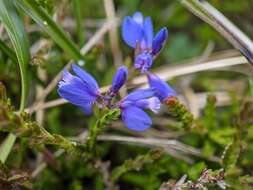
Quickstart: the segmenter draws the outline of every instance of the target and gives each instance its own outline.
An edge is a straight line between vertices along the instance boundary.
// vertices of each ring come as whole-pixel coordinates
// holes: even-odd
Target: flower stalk
[[[120,109],[117,108],[115,109],[110,110],[99,119],[96,121],[95,125],[91,127],[88,133],[88,135],[86,143],[86,148],[87,152],[91,152],[93,151],[96,144],[96,140],[98,135],[102,132],[106,125],[110,124],[113,121],[117,120],[120,116],[121,112]]]

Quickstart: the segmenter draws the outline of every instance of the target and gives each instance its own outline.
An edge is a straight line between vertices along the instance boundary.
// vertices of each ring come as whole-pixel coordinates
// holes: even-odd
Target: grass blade
[[[75,17],[76,25],[76,30],[79,42],[79,45],[82,46],[83,46],[84,42],[84,36],[83,31],[84,31],[82,26],[82,22],[81,9],[80,0],[73,0],[73,10],[74,10],[73,12]]]
[[[27,93],[27,76],[26,72],[28,63],[30,58],[28,39],[25,31],[23,22],[17,12],[14,6],[13,0],[1,0],[0,3],[0,18],[8,34],[16,54],[19,65],[21,75],[22,91],[21,97],[20,110],[23,110],[25,105],[25,101]]]
[[[24,10],[45,32],[64,50],[70,55],[72,59],[77,60],[83,59],[82,58],[82,56],[79,50],[75,45],[73,42],[67,35],[52,19],[45,10],[36,3],[36,1],[26,0],[15,0],[18,6]]]
[[[6,138],[2,144],[1,143],[0,150],[0,160],[3,164],[5,162],[15,142],[16,138],[16,136],[14,134],[10,133]]]
[[[28,38],[25,31],[23,22],[21,18],[18,14],[14,4],[14,0],[0,0],[0,18],[6,30],[11,41],[13,47],[16,54],[17,59],[19,66],[21,78],[21,92],[20,111],[24,110],[27,93],[28,86],[27,85],[28,82],[27,77],[27,66],[30,59],[30,53],[29,49]],[[16,138],[14,134],[10,134],[3,143],[0,148],[0,160],[4,163],[8,156],[11,150]],[[13,52],[8,50],[10,49],[5,49],[5,53],[9,54],[9,56],[13,56]],[[1,47],[4,47],[3,43],[1,43]]]

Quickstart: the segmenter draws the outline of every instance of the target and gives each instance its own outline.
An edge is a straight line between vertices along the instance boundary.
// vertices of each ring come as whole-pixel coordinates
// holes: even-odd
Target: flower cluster
[[[119,67],[115,75],[114,75],[111,87],[105,94],[100,94],[99,87],[95,79],[89,74],[76,65],[72,65],[72,69],[75,75],[73,75],[65,69],[62,79],[59,83],[58,88],[58,94],[63,98],[67,100],[71,103],[77,106],[86,114],[91,114],[95,104],[102,109],[105,105],[108,109],[117,108],[121,109],[122,119],[127,128],[139,131],[144,130],[151,126],[152,122],[151,119],[145,111],[144,113],[144,109],[148,109],[156,113],[160,110],[160,102],[159,98],[155,97],[155,90],[151,88],[137,90],[129,94],[118,102],[113,104],[111,100],[113,99],[120,89],[125,83],[127,79],[127,68],[123,66]]]
[[[147,72],[150,67],[151,67],[154,59],[159,53],[164,45],[168,37],[168,32],[167,28],[163,27],[153,38],[153,25],[151,20],[150,17],[148,17],[144,19],[142,13],[138,12],[136,12],[132,17],[128,16],[125,17],[123,21],[122,28],[122,35],[123,39],[126,43],[128,45],[135,50],[135,62],[134,64],[135,68],[139,70],[143,73]]]
[[[146,89],[139,89],[132,92],[122,99],[115,103],[114,99],[121,88],[127,82],[128,73],[128,69],[123,66],[119,67],[114,76],[112,81],[112,85],[106,93],[102,94],[99,89],[97,81],[88,73],[76,65],[72,65],[73,76],[69,71],[64,70],[62,78],[58,85],[58,94],[63,98],[67,100],[71,103],[77,106],[86,114],[91,114],[93,111],[93,106],[97,106],[102,109],[106,107],[109,109],[119,108],[121,111],[121,118],[127,128],[138,131],[142,131],[148,128],[152,125],[152,121],[149,115],[144,110],[149,110],[154,113],[158,113],[161,105],[168,98],[172,96],[176,96],[176,92],[165,82],[155,75],[148,71],[152,64],[153,60],[158,54],[162,48],[168,36],[168,32],[166,28],[162,28],[153,39],[153,28],[151,19],[149,17],[144,19],[141,13],[137,12],[131,17],[128,16],[124,19],[122,27],[122,33],[124,41],[131,47],[135,49],[135,54],[136,54],[134,66],[147,76],[150,87]]]

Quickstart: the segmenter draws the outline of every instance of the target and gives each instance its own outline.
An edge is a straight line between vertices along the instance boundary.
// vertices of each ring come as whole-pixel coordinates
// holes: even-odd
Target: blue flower
[[[168,37],[168,32],[167,28],[163,27],[156,35],[153,41],[152,50],[152,54],[153,56],[157,56],[158,55],[165,44],[166,41]]]
[[[157,76],[156,75],[149,72],[147,75],[148,77],[149,84],[151,88],[155,89],[155,96],[157,96],[159,98],[161,102],[167,99],[168,97],[175,96],[177,95],[175,91],[164,81],[162,80]]]
[[[130,130],[141,131],[145,130],[148,128],[152,125],[152,121],[148,114],[142,109],[149,109],[155,113],[159,113],[158,112],[160,108],[160,102],[158,98],[154,96],[155,92],[154,89],[140,89],[142,90],[137,90],[133,92],[128,95],[122,100],[120,101],[118,105],[122,112],[121,114],[122,118],[122,120],[127,128],[132,129]]]
[[[148,17],[144,19],[142,13],[138,12],[136,12],[132,17],[128,16],[125,17],[123,21],[122,28],[122,32],[123,40],[131,47],[135,49],[137,47],[143,50],[151,50],[152,46],[153,36],[153,27],[152,22],[150,17]]]
[[[110,91],[114,94],[116,94],[119,90],[125,83],[127,79],[128,71],[126,67],[124,66],[120,66],[122,67],[119,67],[116,73],[113,78],[112,83],[112,85]]]
[[[63,76],[61,80],[58,85],[58,94],[63,98],[67,100],[71,103],[77,106],[86,114],[91,114],[95,103],[102,108],[106,107],[110,109],[115,108],[121,108],[121,116],[123,121],[127,128],[138,131],[142,131],[150,127],[152,123],[152,121],[148,114],[143,110],[148,109],[155,113],[158,113],[161,104],[159,98],[155,97],[156,90],[151,88],[145,89],[137,90],[129,94],[120,101],[115,104],[111,102],[112,99],[119,90],[125,83],[127,79],[127,68],[123,66],[119,68],[113,78],[112,85],[108,92],[103,95],[99,92],[99,87],[95,79],[89,74],[76,65],[72,65],[72,69],[75,75],[73,75],[65,69],[63,72]]]
[[[153,37],[153,25],[151,20],[150,17],[143,18],[143,17],[142,13],[138,12],[136,12],[132,17],[130,16],[126,16],[123,21],[122,28],[122,35],[123,39],[126,43],[128,45],[134,49],[136,54],[135,65],[136,69],[138,69],[143,73],[145,72],[151,67],[153,59],[158,55],[165,43],[168,37],[168,31],[165,27],[160,30],[156,35],[157,36]]]
[[[65,69],[63,72],[63,76],[61,81],[59,82],[58,87],[58,94],[63,98],[67,100],[71,103],[77,106],[86,114],[91,114],[92,112],[92,107],[95,102],[101,97],[98,85],[95,79],[89,74],[76,65],[72,65],[72,69],[76,75],[77,76],[75,76],[70,73]]]

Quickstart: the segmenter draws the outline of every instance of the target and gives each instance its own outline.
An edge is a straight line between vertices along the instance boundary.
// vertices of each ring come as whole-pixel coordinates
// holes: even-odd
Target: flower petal
[[[142,99],[135,102],[134,105],[140,108],[145,109],[149,109],[155,113],[157,114],[159,112],[161,105],[160,100],[156,97],[152,97],[147,99]]]
[[[58,94],[63,98],[67,100],[71,103],[77,106],[83,106],[83,105],[88,103],[93,102],[96,100],[96,97],[89,94],[85,88],[87,87],[80,85],[79,86],[76,82],[75,84],[72,84],[64,85],[58,88]]]
[[[152,121],[148,114],[146,113],[141,109],[137,107],[131,106],[127,108],[122,110],[122,119],[127,128],[132,129],[130,130],[141,131],[145,130],[148,128],[152,125]]]
[[[177,95],[175,91],[164,81],[159,78],[159,77],[154,74],[150,73],[148,73],[148,78],[149,84],[151,88],[155,89],[156,93],[155,94],[160,100],[161,101],[162,101],[170,96],[175,96]]]
[[[123,66],[119,67],[116,73],[113,78],[111,90],[113,91],[111,92],[117,93],[119,90],[125,83],[127,79],[128,72],[127,67]]]
[[[92,107],[93,105],[93,103],[88,103],[86,104],[85,104],[79,107],[83,113],[84,112],[86,115],[90,115],[93,111]]]
[[[73,63],[72,68],[73,70],[77,76],[81,78],[84,83],[87,84],[87,85],[94,94],[97,94],[99,90],[99,87],[96,80],[88,73],[78,66],[74,64]]]
[[[147,17],[144,22],[143,29],[144,33],[144,37],[145,43],[147,49],[151,49],[152,48],[153,36],[153,26],[152,21],[150,17]]]
[[[137,12],[135,13],[134,13],[133,17],[132,15],[133,20],[141,26],[143,26],[143,19],[144,21],[143,16],[141,12]]]
[[[136,47],[137,42],[140,42],[143,36],[142,26],[136,22],[130,17],[128,16],[124,18],[122,26],[122,35],[123,39],[127,45],[128,45],[133,48],[137,48]]]
[[[127,95],[124,99],[124,101],[137,101],[137,100],[149,98],[155,95],[155,90],[151,88],[147,88],[149,89],[140,89],[133,92]]]
[[[90,90],[84,82],[79,78],[70,74],[69,72],[65,70],[63,75],[63,79],[59,82],[58,89],[58,94],[63,98],[67,100],[74,105],[82,107],[84,105],[95,101],[97,97],[91,94],[90,91]]]
[[[161,29],[156,35],[153,41],[153,45],[152,54],[155,55],[156,55],[160,52],[164,45],[168,37],[168,32],[167,27],[166,29],[165,27]]]

